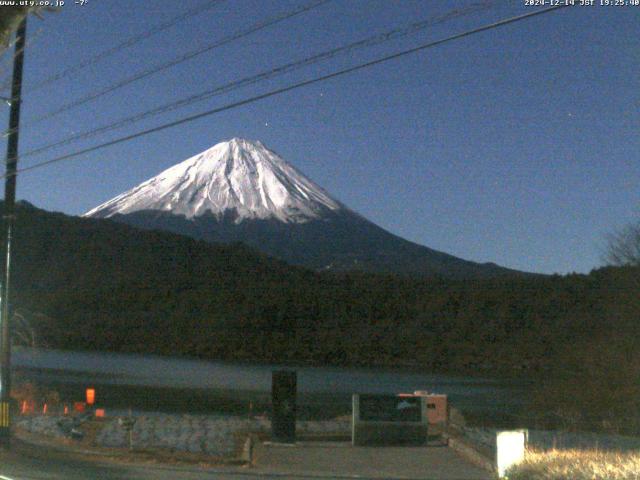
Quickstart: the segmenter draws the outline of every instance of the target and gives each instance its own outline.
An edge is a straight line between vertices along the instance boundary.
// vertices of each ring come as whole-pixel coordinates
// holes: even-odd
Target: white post
[[[497,433],[496,442],[496,460],[499,479],[505,477],[505,473],[508,468],[524,460],[526,439],[526,430],[519,430],[517,431],[503,431]]]

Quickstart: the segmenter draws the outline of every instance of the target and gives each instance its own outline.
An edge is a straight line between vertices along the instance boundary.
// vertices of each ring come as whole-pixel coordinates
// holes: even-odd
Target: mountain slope
[[[238,139],[218,144],[206,151],[172,167],[147,181],[86,213],[87,217],[108,218],[142,228],[165,230],[212,242],[241,242],[290,263],[320,270],[356,270],[444,276],[458,278],[491,276],[520,273],[491,264],[481,264],[461,259],[405,240],[381,228],[332,198],[322,189],[261,143]]]

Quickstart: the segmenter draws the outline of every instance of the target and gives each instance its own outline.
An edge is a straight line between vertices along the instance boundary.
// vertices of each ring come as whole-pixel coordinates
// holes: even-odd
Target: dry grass
[[[629,452],[621,453],[590,450],[554,450],[545,452],[529,450],[527,454],[525,461],[507,472],[508,480],[640,480],[640,452]]]

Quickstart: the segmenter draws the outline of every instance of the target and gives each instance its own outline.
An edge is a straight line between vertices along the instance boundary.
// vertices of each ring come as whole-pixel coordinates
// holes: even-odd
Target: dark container
[[[272,440],[277,442],[286,443],[295,443],[296,439],[296,403],[297,375],[295,371],[280,370],[282,371],[273,371],[272,376]]]

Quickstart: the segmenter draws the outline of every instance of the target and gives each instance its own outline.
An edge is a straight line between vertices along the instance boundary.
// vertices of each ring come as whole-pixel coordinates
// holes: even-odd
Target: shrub
[[[510,480],[640,480],[640,452],[625,453],[590,450],[564,450],[540,451],[528,450],[524,462],[507,470],[507,477]]]

